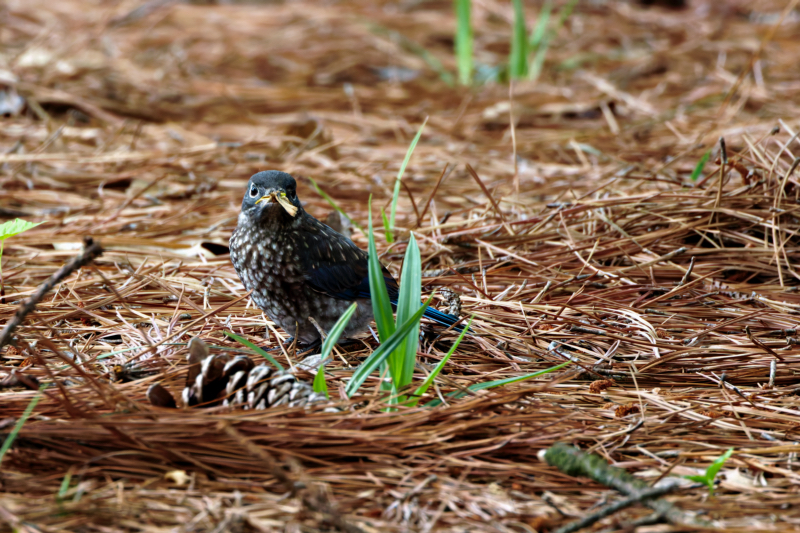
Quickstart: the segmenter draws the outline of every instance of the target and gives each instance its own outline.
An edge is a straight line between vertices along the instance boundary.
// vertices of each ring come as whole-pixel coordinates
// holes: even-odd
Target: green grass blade
[[[326,398],[330,398],[325,377],[325,373],[324,369],[325,367],[323,358],[313,381],[313,388],[314,392],[319,393],[325,393]]]
[[[715,479],[724,464],[731,456],[734,452],[734,448],[730,448],[714,461],[706,470],[703,475],[692,475],[682,476],[686,479],[704,484],[708,487],[709,494],[713,495],[715,483]]]
[[[390,336],[358,367],[349,381],[346,388],[346,393],[348,398],[353,396],[371,373],[381,365],[387,358],[389,354],[399,346],[411,330],[418,325],[425,310],[432,300],[432,296],[419,309],[411,318],[410,320],[403,324]]]
[[[371,197],[370,195],[369,206],[369,215],[368,238],[369,243],[368,254],[368,262],[369,284],[374,318],[377,326],[379,338],[381,342],[385,342],[395,331],[395,324],[391,305],[375,243],[372,220],[371,209]]]
[[[542,67],[549,45],[549,36],[547,29],[551,17],[552,9],[552,2],[547,0],[543,6],[540,12],[529,42],[529,50],[533,55],[528,66],[528,79],[533,80],[537,79],[541,72]]]
[[[415,407],[420,400],[421,396],[425,394],[430,386],[441,371],[451,356],[455,351],[471,326],[474,316],[469,319],[465,328],[461,332],[459,336],[445,356],[425,380],[416,390],[412,399],[409,403],[410,407]]]
[[[530,64],[528,72],[528,80],[536,80],[541,74],[549,45],[549,40],[547,37],[536,50]]]
[[[709,480],[705,475],[685,475],[684,478],[697,483],[701,483],[707,486],[709,490],[709,492],[713,493],[713,480]]]
[[[316,191],[320,196],[328,202],[331,207],[347,219],[350,224],[359,229],[363,233],[365,233],[362,227],[345,213],[331,197],[320,188],[313,178],[307,177]]]
[[[397,323],[402,324],[409,320],[418,309],[421,296],[421,265],[420,252],[414,234],[411,232],[403,263],[397,308]],[[419,341],[419,323],[416,327],[412,328],[401,345],[389,357],[389,364],[396,388],[400,389],[410,384],[413,375]]]
[[[570,0],[559,12],[558,18],[555,27],[550,31],[545,33],[541,39],[538,46],[535,51],[534,57],[531,62],[528,74],[528,77],[531,81],[537,79],[542,70],[544,62],[550,43],[553,38],[560,30],[573,11],[579,0]]]
[[[391,226],[389,221],[383,208],[381,208],[381,212],[382,220],[384,228],[386,241],[390,244],[394,242],[394,238]]]
[[[691,175],[691,181],[693,182],[697,181],[705,166],[711,154],[711,151],[708,151],[701,157]]]
[[[31,400],[22,415],[4,441],[0,450],[0,463],[1,465],[5,454],[10,448],[25,423],[32,413],[42,396],[42,392],[47,385],[41,385],[38,392]]]
[[[57,496],[57,500],[62,500],[68,491],[71,483],[72,473],[72,468],[70,468],[64,477],[58,491]]]
[[[570,364],[571,360],[552,367],[536,372],[517,377],[515,377],[475,384],[467,387],[470,391],[476,391],[493,388],[537,377],[560,369]],[[455,399],[463,397],[467,393],[460,391],[454,391],[446,395]],[[441,404],[441,400],[437,399],[426,404],[427,407],[434,407]]]
[[[561,28],[572,13],[574,9],[578,2],[578,0],[570,0],[567,4],[563,6],[559,13],[558,20],[556,26],[553,30],[553,34],[556,34]]]
[[[719,457],[707,468],[706,473],[706,477],[713,483],[713,481],[724,464],[731,456],[735,450],[733,448],[729,448],[724,454]]]
[[[224,334],[256,352],[258,354],[265,358],[279,370],[283,372],[284,367],[267,352],[249,341],[229,331],[225,331]]]
[[[316,392],[323,392],[328,399],[329,397],[324,369],[326,361],[350,320],[357,309],[358,305],[355,301],[340,317],[328,333],[321,347],[320,366],[315,376],[313,383],[313,390]]]
[[[510,79],[522,79],[527,75],[528,65],[528,40],[525,21],[525,17],[522,0],[512,0],[514,11],[514,18],[511,45],[511,53],[509,59],[509,75]]]
[[[549,22],[552,11],[552,0],[546,0],[538,16],[536,24],[531,34],[529,42],[529,51],[536,51],[540,47],[546,36],[547,27]]]
[[[340,337],[350,320],[353,314],[356,312],[358,304],[355,301],[340,317],[327,334],[321,348],[321,361],[325,361],[330,354],[334,346],[338,341]]]
[[[454,4],[456,15],[457,27],[455,39],[455,50],[458,69],[459,83],[463,85],[470,85],[472,80],[473,60],[473,32],[471,24],[471,0],[454,0]]]
[[[395,228],[396,210],[401,184],[400,182],[416,146],[428,121],[428,117],[424,120],[408,149],[404,160],[398,172],[394,187],[390,211],[390,217],[389,221],[392,232]]]

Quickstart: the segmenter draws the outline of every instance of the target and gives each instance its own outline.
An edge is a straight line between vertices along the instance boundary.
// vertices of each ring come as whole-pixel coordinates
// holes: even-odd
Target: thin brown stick
[[[99,243],[94,242],[91,237],[85,237],[84,242],[84,248],[83,252],[61,268],[39,287],[36,292],[21,304],[15,314],[6,325],[0,335],[0,349],[9,342],[15,329],[21,325],[28,314],[33,311],[39,302],[58,284],[74,272],[89,264],[102,254],[103,250]]]
[[[637,493],[612,504],[602,508],[578,520],[556,529],[553,533],[574,533],[589,526],[606,517],[638,503],[645,503],[647,500],[660,497],[675,491],[682,487],[676,483],[655,488],[644,489]]]
[[[448,173],[447,172],[450,163],[446,163],[444,168],[443,168],[435,185],[418,219],[417,228],[421,225],[428,210],[431,202],[436,194],[442,182]]]
[[[481,188],[490,201],[495,211],[500,218],[504,226],[510,235],[516,235],[508,223],[502,211],[494,198],[471,165],[467,163],[466,167],[471,175]]]
[[[403,186],[407,194],[408,194],[409,200],[415,213],[417,220],[416,226],[418,227],[421,223],[420,213],[419,212],[411,190],[404,180],[399,181]]]

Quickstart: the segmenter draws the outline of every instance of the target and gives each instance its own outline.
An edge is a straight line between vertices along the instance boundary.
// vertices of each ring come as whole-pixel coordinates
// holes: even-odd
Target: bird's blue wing
[[[313,218],[309,216],[299,235],[301,242],[297,249],[304,269],[307,283],[314,290],[337,299],[350,300],[370,297],[370,291],[368,273],[368,254],[359,248],[349,239]],[[385,267],[381,267],[390,298],[396,298],[398,289],[397,283]]]
[[[365,299],[371,296],[368,274],[368,254],[357,246],[350,240],[309,215],[299,236],[302,241],[297,249],[301,256],[301,262],[305,271],[306,281],[313,290],[334,298],[345,300]],[[424,312],[424,316],[446,327],[450,327],[457,322],[459,318],[430,307]],[[392,306],[396,307],[399,286],[396,281],[385,267],[381,266],[384,279]],[[458,325],[455,329],[460,332],[462,328]]]

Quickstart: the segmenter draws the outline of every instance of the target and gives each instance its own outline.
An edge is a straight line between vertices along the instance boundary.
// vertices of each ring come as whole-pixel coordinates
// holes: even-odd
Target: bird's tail
[[[425,311],[423,315],[424,316],[445,327],[449,328],[459,321],[459,317],[439,311],[429,306]],[[460,334],[465,327],[461,325],[457,325],[452,329]]]
[[[457,316],[439,311],[429,306],[424,312],[423,316],[446,328],[450,327],[460,320]],[[464,328],[462,325],[457,325],[452,329],[460,334]],[[391,299],[392,306],[396,308],[397,303],[397,299]]]

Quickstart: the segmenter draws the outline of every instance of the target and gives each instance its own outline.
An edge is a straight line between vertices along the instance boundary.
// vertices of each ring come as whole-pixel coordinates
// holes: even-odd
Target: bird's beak
[[[291,203],[286,196],[286,193],[281,191],[273,191],[263,196],[258,200],[256,202],[256,206],[263,201],[268,202],[275,201],[282,206],[285,211],[292,217],[296,216],[298,208]]]

